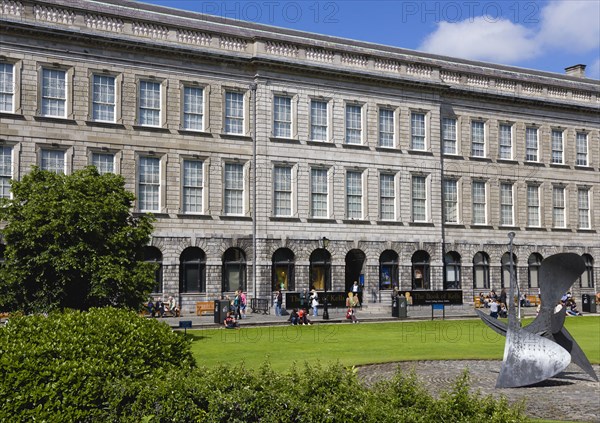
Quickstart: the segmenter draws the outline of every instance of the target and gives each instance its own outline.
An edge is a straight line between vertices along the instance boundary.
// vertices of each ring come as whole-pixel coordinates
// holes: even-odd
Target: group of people
[[[241,290],[236,290],[233,299],[231,299],[227,296],[225,297],[230,303],[229,310],[232,314],[234,318],[240,320],[246,318],[247,298],[246,293]]]
[[[154,300],[150,298],[146,306],[148,313],[151,317],[164,317],[169,314],[172,317],[180,317],[180,310],[173,296],[169,296],[167,303],[163,302],[161,296]]]
[[[289,316],[288,321],[289,322],[293,325],[311,325],[311,321],[308,318],[308,310],[305,308],[294,308],[290,314],[290,318]]]
[[[359,298],[358,296],[358,292],[349,292],[346,301],[346,306],[347,310],[346,315],[346,319],[351,320],[352,323],[359,323],[359,322],[356,316],[356,308],[360,306]]]
[[[506,318],[508,313],[506,302],[507,296],[506,291],[503,287],[499,296],[495,291],[491,290],[487,296],[484,296],[483,292],[479,292],[479,300],[482,305],[486,308],[490,308],[490,316],[494,318]]]
[[[571,293],[572,292],[567,292],[566,294],[561,297],[560,304],[561,306],[566,308],[566,315],[571,316],[581,316],[582,314],[577,308],[576,302]]]

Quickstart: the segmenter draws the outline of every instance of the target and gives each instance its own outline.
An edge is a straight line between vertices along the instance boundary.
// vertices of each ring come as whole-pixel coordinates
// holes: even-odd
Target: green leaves
[[[95,167],[88,167],[71,175],[59,175],[34,168],[23,180],[12,182],[13,199],[4,201],[0,211],[0,220],[8,222],[2,232],[6,243],[5,265],[0,268],[0,307],[9,311],[40,312],[66,308],[85,309],[108,305],[138,308],[146,298],[154,283],[153,266],[138,261],[136,255],[149,240],[152,229],[152,218],[148,216],[135,217],[130,213],[135,196],[126,190],[122,176],[111,174],[99,175]]]

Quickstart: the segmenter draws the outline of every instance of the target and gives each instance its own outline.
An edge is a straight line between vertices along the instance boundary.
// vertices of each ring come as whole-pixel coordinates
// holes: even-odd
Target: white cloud
[[[443,22],[439,23],[437,30],[428,36],[421,45],[419,49],[432,53],[477,60],[481,60],[508,63],[513,63],[536,54],[537,50],[533,32],[524,27],[505,19],[495,20],[482,16],[474,19],[453,23]]]
[[[596,0],[569,0],[551,2],[541,10],[541,19],[540,28],[537,39],[541,47],[553,47],[566,48],[575,52],[584,52],[600,48],[600,2]]]

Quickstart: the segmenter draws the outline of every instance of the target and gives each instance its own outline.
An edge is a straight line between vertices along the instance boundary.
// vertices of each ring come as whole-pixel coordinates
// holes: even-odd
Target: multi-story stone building
[[[34,165],[57,172],[69,172],[93,163],[102,172],[121,173],[137,197],[135,213],[151,212],[158,218],[146,258],[161,262],[156,293],[176,294],[187,311],[195,301],[214,299],[241,286],[252,296],[267,297],[277,287],[289,291],[311,288],[344,291],[355,279],[364,283],[365,301],[388,299],[390,288],[438,290],[460,288],[467,303],[479,292],[507,285],[508,232],[514,232],[518,283],[524,292],[537,293],[539,264],[544,257],[565,250],[584,256],[588,268],[575,287],[576,293],[592,293],[599,277],[600,229],[600,83],[582,76],[582,66],[573,67],[564,75],[444,57],[373,44],[241,22],[121,0],[0,0],[0,139],[2,196],[9,195],[8,180],[21,178]]]

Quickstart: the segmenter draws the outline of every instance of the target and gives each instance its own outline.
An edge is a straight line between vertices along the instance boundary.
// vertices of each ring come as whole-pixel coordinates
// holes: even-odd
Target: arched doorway
[[[348,292],[352,291],[352,287],[355,281],[358,282],[359,288],[359,299],[362,304],[362,292],[364,284],[364,276],[363,267],[366,259],[366,255],[362,250],[356,249],[352,249],[347,254],[345,260],[345,291]]]
[[[420,250],[414,253],[411,260],[412,262],[412,285],[413,289],[430,289],[430,255],[426,251]]]
[[[237,290],[246,291],[246,260],[245,253],[239,248],[228,248],[223,255],[222,278],[222,292],[229,292]]]
[[[539,288],[539,272],[543,258],[539,253],[532,253],[528,259],[528,280],[529,288]]]
[[[321,248],[313,251],[310,257],[310,289],[321,290],[331,290],[331,254],[326,250]]]
[[[152,246],[144,246],[142,252],[143,260],[147,262],[157,263],[158,265],[155,271],[155,285],[153,289],[153,293],[162,293],[163,289],[163,274],[162,255],[161,251],[157,248]]]
[[[473,262],[473,284],[475,290],[482,289],[490,289],[490,269],[489,264],[490,260],[488,255],[484,252],[479,252],[474,255]]]
[[[394,250],[384,250],[380,256],[379,263],[379,290],[392,290],[394,287],[399,288],[399,266],[398,268],[399,256]]]
[[[293,252],[287,248],[280,248],[272,255],[272,291],[281,290],[295,291],[294,268],[295,257]]]
[[[452,251],[445,254],[444,259],[444,289],[461,289],[461,255],[454,251]]]
[[[195,247],[185,248],[180,257],[180,292],[184,293],[197,292],[206,292],[206,255],[202,249]]]
[[[502,269],[501,276],[501,288],[510,287],[510,253],[506,251],[503,255],[501,259],[501,265]],[[517,264],[517,258],[515,254],[512,254],[513,260],[515,280],[515,284],[518,285],[516,266]]]

